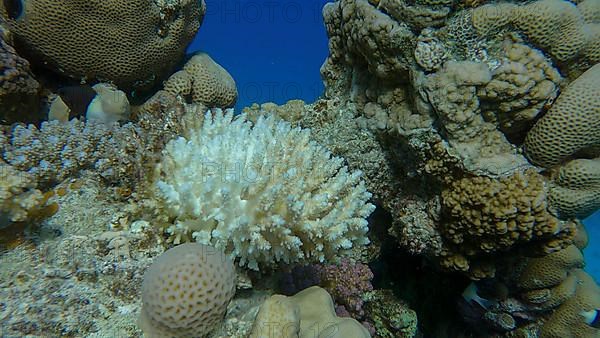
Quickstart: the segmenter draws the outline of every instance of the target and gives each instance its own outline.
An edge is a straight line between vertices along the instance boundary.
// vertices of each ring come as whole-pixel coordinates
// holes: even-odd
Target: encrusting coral
[[[187,46],[193,39],[201,24],[206,8],[205,1],[185,0],[172,1],[160,0],[151,0],[91,2],[86,0],[79,0],[58,4],[53,1],[36,0],[27,2],[20,13],[14,11],[13,1],[0,2],[0,15],[15,38],[19,52],[36,62],[68,76],[78,79],[113,81],[118,87],[128,90],[145,87],[165,78],[183,57]]]
[[[38,123],[41,119],[41,114],[37,114],[40,105],[39,101],[40,85],[31,72],[29,62],[18,55],[14,49],[5,39],[2,28],[0,26],[0,107],[2,108],[0,112],[0,123],[5,124],[11,124],[19,121],[29,123]]]
[[[201,128],[188,130],[184,135],[168,143],[157,171],[157,179],[149,191],[159,211],[157,225],[166,229],[173,243],[192,240],[224,249],[229,254],[240,259],[240,265],[254,269],[279,263],[292,263],[300,261],[319,262],[334,260],[350,250],[360,251],[362,246],[369,243],[366,233],[368,229],[366,219],[375,207],[368,202],[371,195],[366,189],[359,171],[351,172],[343,165],[343,158],[334,157],[327,151],[310,140],[310,132],[289,125],[272,117],[260,117],[253,126],[243,115],[234,119],[231,111],[223,113],[219,110],[213,115],[208,112]]]
[[[454,181],[449,189],[442,191],[442,215],[444,216],[441,227],[441,233],[467,257],[483,253],[491,253],[507,250],[523,243],[535,243],[537,250],[544,252],[553,252],[569,244],[576,232],[573,223],[560,221],[548,211],[543,177],[532,171],[519,173],[505,179],[495,180],[485,177],[466,178]],[[463,269],[469,269],[466,264]]]

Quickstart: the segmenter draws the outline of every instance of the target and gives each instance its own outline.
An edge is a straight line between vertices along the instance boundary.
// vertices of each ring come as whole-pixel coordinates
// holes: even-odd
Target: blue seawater
[[[297,1],[240,0],[207,0],[207,11],[204,21],[196,38],[188,48],[188,52],[202,50],[209,54],[231,74],[236,81],[239,93],[236,110],[255,103],[274,102],[280,105],[291,99],[302,99],[308,102],[314,101],[322,94],[324,89],[319,70],[328,53],[326,32],[322,17],[322,6],[329,1],[321,0]]]
[[[280,105],[291,99],[301,99],[307,102],[312,102],[322,95],[324,89],[319,70],[328,53],[326,32],[322,17],[322,8],[326,0],[290,1],[248,0],[206,0],[207,10],[204,22],[196,38],[188,49],[189,54],[199,50],[207,52],[233,76],[238,86],[239,96],[236,106],[236,112],[253,103],[275,102]],[[586,269],[596,280],[600,282],[600,211],[584,220],[590,239],[589,244],[585,251]]]

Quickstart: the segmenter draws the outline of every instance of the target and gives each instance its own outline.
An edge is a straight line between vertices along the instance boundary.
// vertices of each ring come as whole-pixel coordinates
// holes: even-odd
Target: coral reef
[[[396,299],[390,290],[384,290],[378,289],[369,294],[365,309],[368,318],[372,321],[378,337],[387,338],[397,337],[400,338],[412,338],[417,336],[417,314],[404,303]]]
[[[146,87],[164,79],[183,58],[186,47],[193,39],[201,24],[206,8],[204,1],[183,0],[173,1],[161,0],[157,1],[139,0],[132,2],[115,1],[91,3],[84,0],[57,5],[54,1],[33,1],[22,7],[22,13],[15,13],[11,0],[0,4],[0,15],[14,36],[17,49],[31,61],[44,65],[52,70],[68,76],[89,81],[109,81],[126,90]]]
[[[351,250],[359,252],[367,242],[367,218],[375,207],[367,202],[371,195],[367,192],[358,172],[350,172],[342,164],[342,158],[334,157],[326,150],[309,140],[310,133],[270,117],[262,117],[253,125],[242,115],[234,120],[232,112],[217,111],[213,116],[208,112],[201,128],[187,130],[184,137],[180,137],[167,144],[162,161],[157,169],[157,177],[149,193],[155,201],[152,206],[158,213],[156,223],[170,234],[170,240],[175,243],[192,240],[224,249],[231,255],[240,259],[240,264],[254,269],[279,263],[294,263],[299,261],[318,262],[333,260]]]
[[[0,107],[2,108],[0,114],[0,123],[5,124],[11,124],[18,121],[29,123],[38,123],[42,118],[41,114],[37,114],[40,105],[39,98],[40,86],[38,82],[34,77],[30,70],[29,62],[18,55],[14,48],[6,42],[2,29],[0,27]]]
[[[364,294],[373,290],[371,282],[373,275],[369,267],[361,263],[352,263],[347,258],[341,260],[339,264],[320,266],[316,266],[316,270],[321,276],[320,284],[327,290],[338,305],[344,308],[335,311],[339,312],[344,310],[350,313],[353,318],[362,318],[364,315]]]
[[[337,0],[324,5],[323,16],[329,39],[329,54],[320,71],[326,86],[324,96],[310,105],[295,99],[281,106],[271,103],[254,104],[239,115],[220,109],[234,106],[238,95],[234,79],[206,53],[193,54],[183,66],[183,51],[203,21],[204,1],[164,0],[109,1],[104,5],[77,0],[58,6],[45,0],[0,2],[1,38],[0,105],[4,108],[0,133],[0,281],[0,336],[193,336],[217,338],[308,337],[596,337],[599,333],[600,288],[584,270],[583,250],[589,240],[581,220],[600,208],[598,153],[600,7],[597,0],[544,0],[491,3],[475,0]],[[48,121],[41,122],[39,105],[49,103]],[[31,116],[15,117],[31,104]]]

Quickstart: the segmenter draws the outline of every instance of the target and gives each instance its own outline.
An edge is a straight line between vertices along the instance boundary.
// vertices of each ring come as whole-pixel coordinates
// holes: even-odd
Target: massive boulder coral
[[[240,259],[240,264],[255,269],[280,263],[292,263],[300,261],[320,262],[334,260],[354,249],[358,251],[369,241],[366,235],[368,229],[366,219],[375,207],[367,202],[372,195],[366,190],[360,171],[349,171],[340,157],[332,157],[330,153],[310,140],[310,133],[270,117],[260,117],[253,126],[243,115],[234,120],[232,111],[225,113],[218,111],[212,116],[209,111],[201,128],[187,130],[184,137],[180,137],[167,144],[150,193],[159,210],[158,225],[165,228],[174,243],[191,240],[225,249],[227,253]]]
[[[479,38],[489,37],[502,31],[514,31],[521,34],[534,45],[547,53],[557,62],[564,65],[571,65],[584,70],[599,61],[598,44],[600,37],[600,30],[594,21],[594,5],[577,6],[571,2],[563,0],[539,0],[528,4],[518,5],[506,3],[489,4],[473,9],[470,13],[473,27]],[[567,68],[565,70],[572,71]]]
[[[108,81],[116,84],[119,88],[130,89],[145,87],[165,78],[182,59],[187,46],[193,39],[201,24],[205,11],[205,2],[193,0],[168,1],[164,0],[108,1],[96,1],[78,0],[58,3],[54,1],[39,0],[27,1],[16,0],[0,2],[0,15],[14,35],[17,49],[31,61],[48,67],[52,70],[77,79]]]
[[[562,79],[561,75],[553,66],[541,51],[520,43],[504,41],[500,56],[502,60],[491,72],[491,81],[478,90],[477,94],[481,102],[482,114],[487,120],[491,120],[514,142],[522,142],[525,133],[529,130],[536,119],[557,96]]]
[[[549,183],[549,203],[552,210],[562,219],[577,218],[583,219],[589,216],[600,208],[600,158],[593,159],[578,159],[571,161],[560,167],[553,173],[553,178]]]
[[[141,291],[143,304],[138,322],[146,337],[206,337],[220,325],[226,312],[227,306],[235,292],[235,284],[236,276],[233,262],[220,251],[209,246],[196,243],[187,243],[169,249],[155,260],[145,273]]]
[[[572,157],[597,155],[597,149],[600,145],[600,63],[591,68],[567,86],[550,109],[533,127],[527,134],[525,141],[525,151],[528,158],[535,164],[545,167],[549,167],[559,164]]]
[[[175,73],[164,83],[164,90],[174,95],[179,95],[185,98],[189,97],[193,103],[202,104],[207,107],[230,108],[235,104],[238,95],[236,85],[234,80],[231,76],[223,67],[218,64],[206,53],[197,53],[186,63],[182,70]]]
[[[317,286],[312,286],[290,297],[279,295],[273,295],[263,303],[258,314],[250,336],[252,338],[289,337],[308,338],[316,335],[334,338],[371,338],[367,329],[354,319],[336,316],[333,301],[327,291]]]

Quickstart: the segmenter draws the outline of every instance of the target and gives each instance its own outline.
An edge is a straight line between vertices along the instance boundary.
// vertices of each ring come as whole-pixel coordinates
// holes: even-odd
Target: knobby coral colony
[[[320,71],[325,83],[324,97],[310,105],[296,99],[280,106],[271,103],[255,104],[236,117],[230,109],[238,98],[234,78],[205,52],[185,58],[184,51],[202,23],[206,8],[204,1],[184,0],[87,1],[7,0],[0,2],[0,179],[0,245],[4,250],[0,280],[2,335],[120,336],[227,337],[310,336],[315,325],[330,337],[398,337],[435,336],[538,337],[599,337],[600,288],[583,269],[587,234],[581,220],[600,208],[600,0],[547,0],[502,2],[445,0],[338,0],[324,5],[323,16],[329,39],[329,54]],[[77,220],[60,212],[89,202],[81,199],[94,193],[112,201],[101,208],[122,210],[111,223],[111,231],[100,234],[65,231],[52,240],[37,235],[52,223],[66,229]],[[70,246],[90,248],[93,266],[83,261],[71,264],[64,257]],[[12,252],[35,261],[35,270],[10,271]],[[65,323],[76,298],[95,316]],[[37,262],[36,246],[22,245],[32,235],[49,258]],[[35,315],[48,305],[51,317],[40,319]],[[126,273],[113,273],[114,256]],[[29,299],[27,308],[14,306],[17,299]],[[102,327],[102,318],[110,318],[110,328]],[[91,297],[83,302],[77,289]],[[69,301],[43,303],[57,297]],[[104,209],[94,215],[106,218]]]

